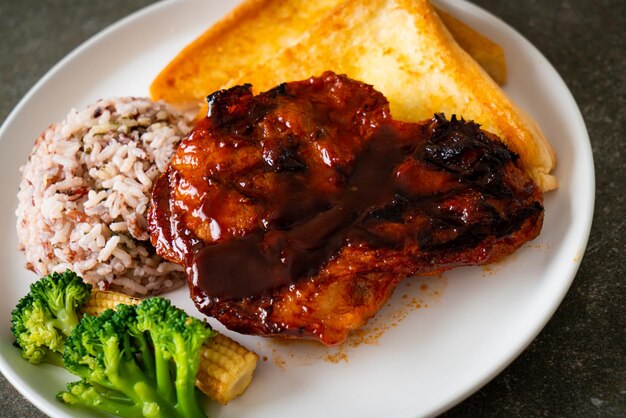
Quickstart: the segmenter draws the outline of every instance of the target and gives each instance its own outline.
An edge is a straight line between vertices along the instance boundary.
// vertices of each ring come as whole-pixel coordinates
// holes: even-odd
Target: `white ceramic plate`
[[[548,321],[569,288],[584,253],[592,217],[594,198],[594,169],[588,136],[581,114],[565,84],[545,58],[521,36],[497,18],[466,2],[447,0],[440,5],[505,47],[510,77],[505,91],[538,121],[555,148],[560,161],[556,172],[561,188],[547,195],[544,230],[539,238],[502,263],[490,268],[462,268],[438,278],[407,281],[400,286],[388,306],[375,318],[362,342],[331,350],[308,343],[283,343],[253,337],[233,336],[268,359],[260,362],[254,381],[246,394],[226,407],[209,406],[212,417],[403,417],[432,416],[452,406],[493,378],[524,349]],[[55,66],[24,98],[7,119],[0,133],[0,173],[4,186],[0,191],[0,258],[3,285],[0,304],[0,368],[13,385],[44,412],[55,417],[79,416],[78,412],[58,403],[53,396],[73,377],[51,366],[32,366],[21,359],[9,330],[10,310],[35,277],[23,268],[23,259],[16,249],[14,208],[19,177],[18,167],[25,162],[34,138],[53,121],[61,120],[71,107],[81,107],[97,99],[121,95],[147,95],[150,80],[184,46],[234,5],[230,2],[192,0],[161,3],[130,16],[91,39]],[[177,304],[195,312],[183,289],[169,295]]]

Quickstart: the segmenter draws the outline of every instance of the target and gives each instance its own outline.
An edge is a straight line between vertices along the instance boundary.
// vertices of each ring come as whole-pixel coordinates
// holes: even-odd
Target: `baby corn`
[[[81,309],[84,314],[97,315],[107,309],[114,309],[119,304],[138,305],[141,301],[141,299],[117,292],[97,290],[92,290],[90,295],[86,302]]]
[[[209,339],[204,345],[201,351],[200,367],[196,379],[196,386],[208,396],[222,404],[226,404],[233,399],[242,394],[250,383],[258,360],[258,355],[242,346],[233,340],[222,334],[218,334],[214,337]],[[110,291],[92,290],[91,294],[81,311],[93,315],[97,315],[107,309],[114,309],[119,304],[139,304],[141,299],[117,292]]]
[[[258,360],[258,355],[250,351],[225,335],[218,334],[206,342],[201,351],[201,361],[195,384],[203,392],[220,403],[225,404],[243,393],[250,383]]]

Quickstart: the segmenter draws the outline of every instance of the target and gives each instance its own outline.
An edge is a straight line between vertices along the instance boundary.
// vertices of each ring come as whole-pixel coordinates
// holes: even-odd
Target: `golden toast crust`
[[[473,29],[460,20],[439,8],[434,7],[439,17],[460,47],[479,63],[482,68],[500,85],[504,85],[507,79],[507,75],[505,54],[502,47]]]
[[[150,93],[153,100],[163,100],[172,104],[183,105],[200,102],[228,79],[240,77],[253,63],[262,62],[283,48],[296,43],[304,32],[341,0],[289,1],[263,0],[246,0],[187,46],[167,65],[155,79],[150,88]]]
[[[372,85],[386,96],[390,103],[393,117],[400,120],[421,121],[430,118],[435,113],[443,112],[449,117],[454,115],[478,122],[485,130],[495,133],[515,152],[519,154],[527,171],[544,191],[557,188],[557,180],[550,173],[556,164],[554,152],[536,123],[512,102],[499,87],[485,72],[454,40],[427,0],[348,0],[337,7],[323,20],[318,22],[305,33],[298,42],[251,68],[244,75],[231,78],[222,88],[244,83],[251,83],[257,91],[264,91],[284,81],[304,79],[331,70]]]
[[[239,77],[250,67],[265,60],[287,46],[295,44],[308,28],[345,0],[324,0],[311,2],[306,0],[244,0],[241,4],[184,48],[159,74],[153,82],[150,89],[151,97],[155,100],[163,100],[176,105],[197,105],[207,96],[230,79]],[[499,84],[506,82],[506,66],[503,49],[459,20],[441,10],[436,9],[460,45],[478,61]]]

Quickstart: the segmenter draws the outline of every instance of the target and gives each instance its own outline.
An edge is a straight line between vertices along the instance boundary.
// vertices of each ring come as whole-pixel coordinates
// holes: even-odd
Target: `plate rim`
[[[560,83],[559,89],[568,94],[560,99],[567,101],[567,106],[575,112],[579,135],[580,145],[584,146],[587,152],[577,156],[585,159],[589,165],[591,176],[588,180],[589,196],[584,225],[580,225],[577,242],[581,250],[581,256],[574,262],[570,263],[567,274],[563,273],[570,279],[562,281],[559,292],[552,295],[549,312],[533,325],[533,332],[525,337],[525,342],[508,353],[507,360],[494,367],[460,393],[432,411],[426,416],[435,416],[461,402],[485,385],[512,363],[529,345],[543,329],[561,304],[573,281],[580,266],[589,239],[595,206],[595,168],[589,135],[580,109],[565,82],[553,66],[538,49],[514,28],[495,15],[476,5],[465,0],[453,2],[449,0],[440,0],[436,2],[451,10],[463,10],[483,19],[487,19],[499,26],[498,31],[507,31],[528,51],[542,63],[555,77],[551,77]],[[0,128],[0,139],[4,138],[6,131],[34,95],[58,72],[77,56],[89,49],[100,40],[147,14],[154,13],[159,9],[169,7],[176,3],[183,3],[185,0],[166,0],[143,7],[113,23],[89,38],[66,55],[44,74],[19,101],[6,118]],[[15,373],[0,352],[0,370],[11,384],[28,400],[44,413],[53,413],[57,416],[69,416],[52,404],[48,398],[35,391]],[[53,409],[44,408],[49,406]]]
[[[575,278],[585,255],[590,235],[595,207],[596,182],[595,175],[595,167],[589,134],[581,111],[571,91],[557,70],[541,51],[517,30],[502,19],[479,6],[467,0],[458,0],[454,3],[450,0],[434,0],[438,3],[445,5],[446,10],[458,10],[462,7],[482,19],[487,18],[493,20],[493,24],[499,27],[498,31],[506,30],[520,44],[541,62],[541,66],[549,70],[560,85],[560,89],[567,94],[560,100],[565,100],[576,116],[577,131],[580,136],[580,144],[586,148],[586,152],[578,156],[586,159],[589,166],[591,175],[588,181],[588,191],[590,198],[585,209],[586,215],[584,219],[585,223],[581,228],[579,246],[581,255],[571,264],[568,273],[562,275],[570,278],[563,281],[558,293],[554,294],[547,314],[543,316],[542,320],[535,323],[532,332],[526,336],[525,342],[508,354],[508,359],[479,379],[472,385],[445,404],[434,410],[428,417],[435,417],[459,404],[477,392],[501,373],[521,355],[537,337],[552,318],[563,301]],[[558,189],[551,192],[556,193]]]
[[[48,70],[44,74],[28,91],[18,102],[5,119],[0,127],[0,142],[5,136],[7,131],[22,110],[47,82],[73,59],[89,49],[98,42],[125,26],[140,18],[145,14],[153,13],[159,9],[167,7],[182,0],[160,0],[155,3],[144,6],[112,23],[94,34],[70,51]],[[62,418],[73,418],[51,402],[52,401],[29,386],[12,368],[0,351],[0,371],[9,383],[29,402],[43,413]]]

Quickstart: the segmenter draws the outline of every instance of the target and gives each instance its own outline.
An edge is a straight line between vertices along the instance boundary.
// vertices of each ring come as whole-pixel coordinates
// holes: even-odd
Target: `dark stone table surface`
[[[626,276],[626,0],[522,0],[516,1],[474,0],[481,6],[513,26],[542,52],[556,68],[571,90],[583,114],[589,133],[595,161],[597,190],[595,212],[588,248],[572,286],[560,307],[541,333],[521,355],[497,377],[472,396],[443,415],[447,418],[466,417],[626,417],[626,317],[625,312]],[[148,0],[0,0],[0,122],[4,120],[21,98],[46,71],[83,41],[120,18],[152,2]],[[0,376],[0,417],[39,417],[43,415]]]

